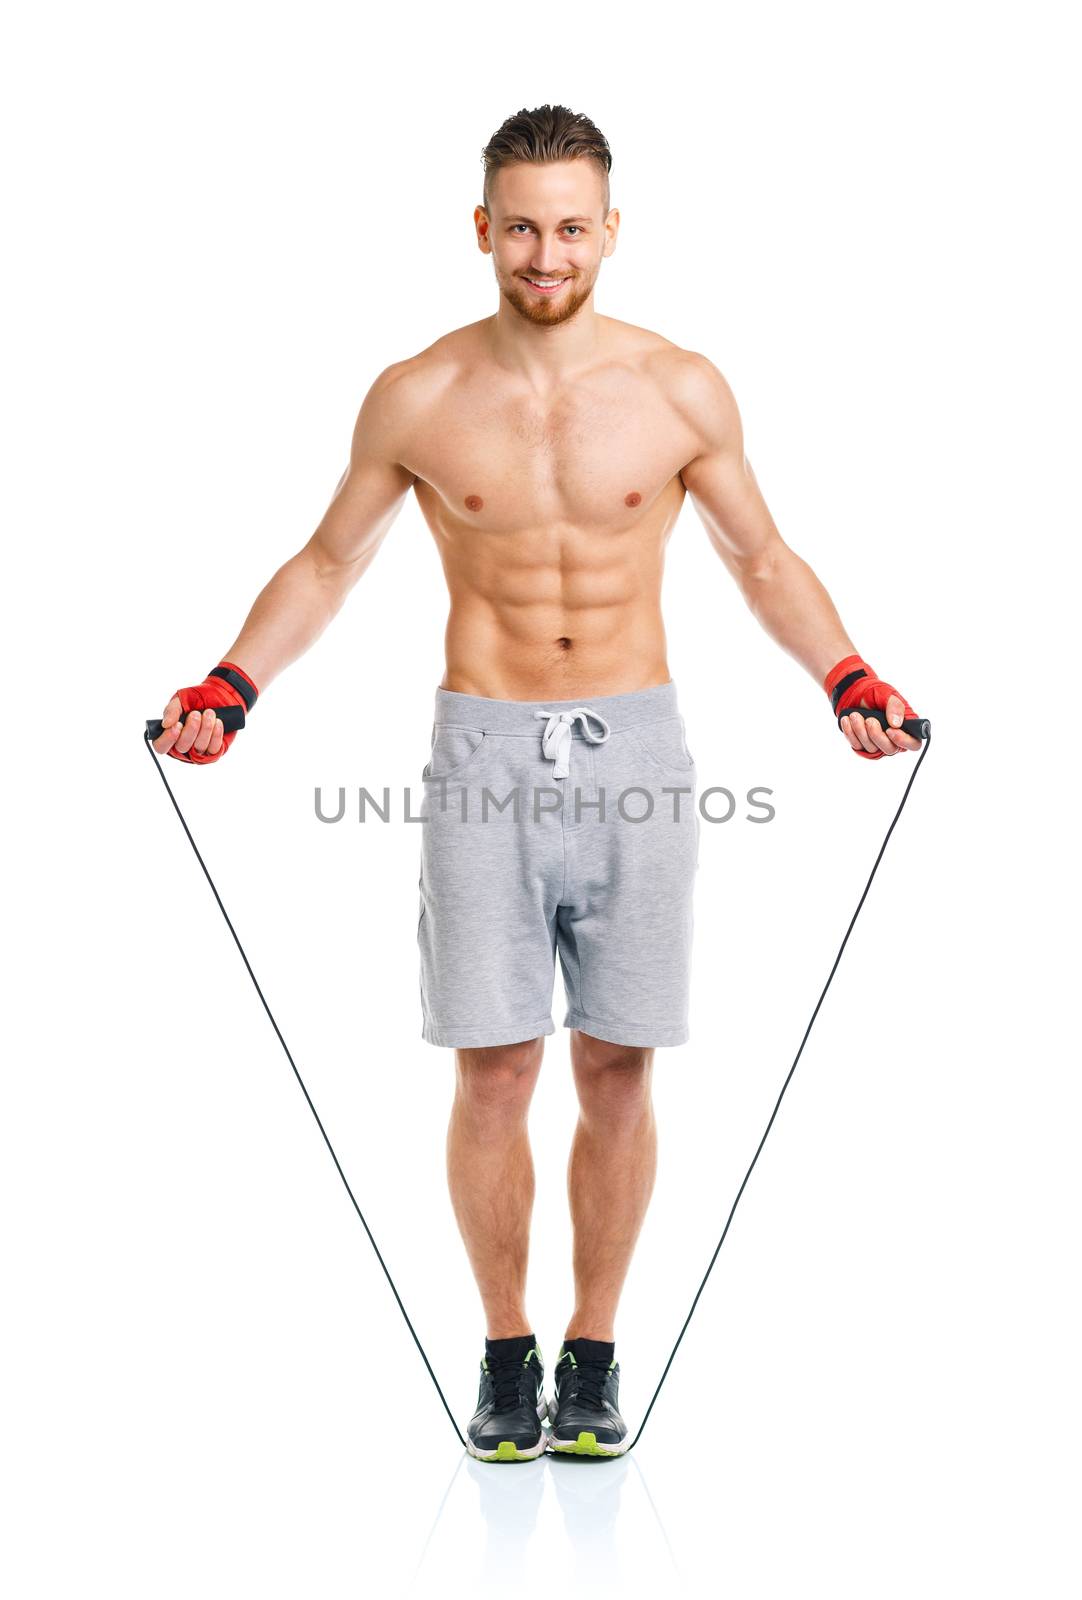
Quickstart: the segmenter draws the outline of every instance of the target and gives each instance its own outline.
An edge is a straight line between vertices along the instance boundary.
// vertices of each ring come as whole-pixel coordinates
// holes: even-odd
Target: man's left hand
[[[906,712],[906,706],[901,696],[893,693],[887,700],[885,712],[874,710],[868,706],[853,708],[841,718],[841,728],[854,751],[875,757],[896,755],[902,751],[913,751],[921,749],[921,741],[889,724],[893,722],[900,724]],[[884,720],[889,725],[884,728]]]

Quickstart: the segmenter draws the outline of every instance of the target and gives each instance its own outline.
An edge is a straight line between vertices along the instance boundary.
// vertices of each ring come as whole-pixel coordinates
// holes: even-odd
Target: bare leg
[[[452,1204],[483,1303],[489,1339],[507,1338],[534,1331],[524,1308],[530,1221],[534,1195],[534,1170],[527,1129],[527,1114],[543,1057],[544,1039],[540,1037],[517,1045],[456,1050],[456,1089],[447,1138],[447,1171]]]
[[[616,1308],[653,1187],[656,1170],[657,1136],[650,1091],[654,1049],[614,1045],[576,1030],[572,1032],[571,1055],[580,1108],[568,1169],[568,1189],[573,1228],[576,1305],[564,1337],[613,1341]]]

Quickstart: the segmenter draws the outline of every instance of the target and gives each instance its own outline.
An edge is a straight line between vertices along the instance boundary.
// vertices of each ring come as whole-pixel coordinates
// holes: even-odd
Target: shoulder
[[[382,369],[371,383],[360,406],[354,429],[354,448],[400,460],[408,451],[418,429],[429,425],[441,401],[462,369],[464,354],[452,333],[439,339],[416,354],[394,362]]]
[[[717,365],[707,355],[673,345],[659,364],[659,378],[671,404],[702,441],[704,449],[717,449],[740,434],[741,426],[737,402],[727,379]]]
[[[363,407],[384,416],[404,417],[420,406],[439,384],[442,364],[438,356],[434,357],[435,345],[412,356],[393,362],[377,374],[364,398]]]
[[[605,356],[612,365],[638,373],[649,381],[663,380],[666,370],[674,355],[679,355],[679,347],[656,331],[618,319],[599,315]]]
[[[731,387],[718,366],[705,354],[684,348],[654,331],[606,318],[610,324],[613,342],[624,358],[633,362],[680,416],[704,441],[704,447],[719,445],[740,427],[738,407]]]
[[[415,422],[441,399],[458,378],[476,361],[479,342],[478,331],[480,323],[445,334],[415,354],[390,364],[377,375],[366,396],[362,408],[402,423]]]

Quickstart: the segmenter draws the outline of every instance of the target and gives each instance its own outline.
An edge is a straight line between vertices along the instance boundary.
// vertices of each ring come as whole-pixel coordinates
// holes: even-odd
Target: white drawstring
[[[541,709],[534,713],[536,717],[548,719],[542,738],[542,748],[545,756],[555,761],[552,777],[559,779],[569,776],[572,739],[572,727],[576,720],[581,720],[583,735],[593,743],[602,743],[608,739],[610,730],[606,720],[589,707],[579,707],[574,710],[555,712]],[[593,718],[605,730],[601,735],[594,734],[588,725],[588,718]]]

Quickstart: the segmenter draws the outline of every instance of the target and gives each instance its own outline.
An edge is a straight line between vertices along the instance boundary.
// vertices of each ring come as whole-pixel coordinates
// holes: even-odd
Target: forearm
[[[262,693],[273,679],[311,647],[340,609],[359,573],[357,564],[336,567],[323,560],[311,542],[281,567],[257,597],[236,640],[222,658],[242,667]]]
[[[827,591],[810,566],[781,540],[768,557],[744,574],[738,574],[737,581],[752,614],[772,639],[803,666],[820,686],[830,669],[846,656],[857,652]]]

